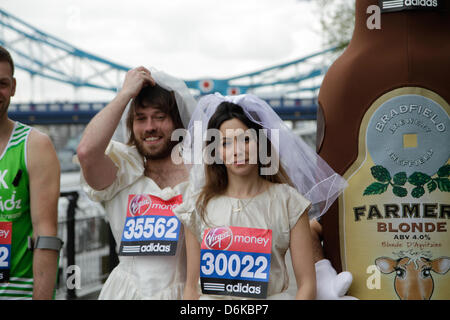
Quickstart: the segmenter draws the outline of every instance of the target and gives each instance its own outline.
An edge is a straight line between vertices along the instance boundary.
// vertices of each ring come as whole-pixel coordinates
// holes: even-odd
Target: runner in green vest
[[[0,299],[52,299],[56,277],[58,253],[62,243],[57,237],[57,206],[59,195],[59,163],[53,145],[48,137],[36,130],[8,118],[7,113],[11,97],[15,94],[16,81],[13,76],[14,70],[14,65],[10,55],[4,48],[0,46]]]

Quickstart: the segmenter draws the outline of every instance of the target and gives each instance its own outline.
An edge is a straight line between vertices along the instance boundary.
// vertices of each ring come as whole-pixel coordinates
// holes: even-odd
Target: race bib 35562
[[[257,298],[266,298],[269,279],[271,257],[272,231],[268,229],[262,229],[238,227],[219,227],[205,230],[201,246],[201,255],[200,274],[201,286],[203,294],[224,295]]]
[[[148,194],[133,194],[128,197],[127,214],[123,231],[119,254],[125,256],[150,255],[175,255],[178,241],[181,223],[175,215],[172,210],[182,203],[182,194],[165,201],[158,197]]]

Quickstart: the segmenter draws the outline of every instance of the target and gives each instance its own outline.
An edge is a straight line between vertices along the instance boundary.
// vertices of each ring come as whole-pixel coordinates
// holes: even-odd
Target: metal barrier
[[[82,298],[94,293],[98,292],[109,274],[118,262],[117,256],[115,250],[115,243],[108,224],[105,219],[105,214],[100,206],[86,201],[85,195],[78,191],[61,192],[58,225],[58,235],[64,242],[64,246],[59,259],[59,268],[55,299],[73,299]],[[80,207],[80,200],[84,203]]]

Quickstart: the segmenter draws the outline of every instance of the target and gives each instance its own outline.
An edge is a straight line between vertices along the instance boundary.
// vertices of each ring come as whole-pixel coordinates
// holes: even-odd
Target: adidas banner
[[[382,12],[391,12],[407,10],[444,10],[444,4],[445,0],[380,0],[379,3]]]

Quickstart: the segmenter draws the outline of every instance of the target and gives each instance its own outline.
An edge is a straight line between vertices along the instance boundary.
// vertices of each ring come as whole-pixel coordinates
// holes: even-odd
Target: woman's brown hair
[[[208,203],[211,199],[224,193],[228,184],[228,177],[225,165],[222,163],[213,162],[215,163],[205,165],[205,184],[199,194],[196,204],[199,214],[206,223],[205,211]],[[223,122],[236,118],[245,124],[248,128],[256,131],[258,142],[261,136],[263,127],[257,123],[250,120],[239,105],[229,102],[222,102],[217,108],[215,112],[211,117],[208,123],[208,129],[219,129]],[[261,175],[260,170],[258,171],[261,177],[270,182],[275,183],[285,183],[293,186],[293,184],[280,163],[276,174],[272,175]],[[268,155],[272,161],[279,161],[277,154],[269,139],[266,138],[267,144]],[[258,154],[258,168],[265,167],[269,167],[271,163],[262,166]],[[212,140],[207,142],[207,146],[212,143],[217,143],[217,141]],[[216,155],[212,154],[213,158]]]

